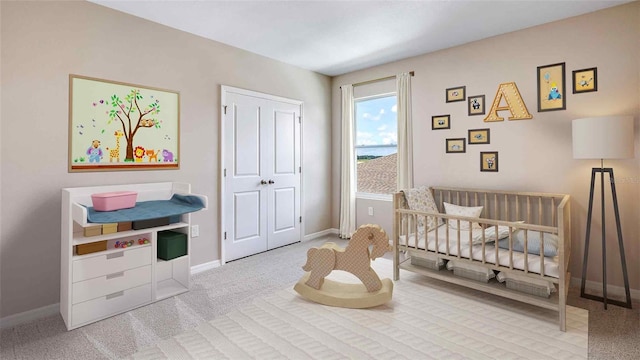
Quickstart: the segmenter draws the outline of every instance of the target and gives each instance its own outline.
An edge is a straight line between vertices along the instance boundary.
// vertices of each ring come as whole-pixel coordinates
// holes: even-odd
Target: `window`
[[[396,191],[397,183],[397,103],[395,94],[388,95],[359,99],[355,101],[355,129],[356,133],[355,150],[357,160],[356,171],[357,187],[355,192],[374,194],[391,194]]]

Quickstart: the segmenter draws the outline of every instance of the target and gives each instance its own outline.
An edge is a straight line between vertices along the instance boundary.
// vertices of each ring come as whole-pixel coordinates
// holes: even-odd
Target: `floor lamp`
[[[573,120],[572,125],[573,157],[577,159],[600,159],[601,167],[592,169],[584,253],[581,288],[581,297],[603,302],[606,310],[608,304],[631,308],[631,300],[622,234],[613,168],[604,168],[604,159],[634,158],[634,127],[633,116],[610,116],[606,117],[585,118]],[[605,183],[604,176],[605,172],[609,175],[618,239],[626,298],[626,302],[614,300],[607,298],[605,206]],[[598,296],[585,293],[586,276],[593,205],[595,178],[598,173],[600,174],[601,190],[600,196],[601,206],[602,236],[602,270],[603,296]]]

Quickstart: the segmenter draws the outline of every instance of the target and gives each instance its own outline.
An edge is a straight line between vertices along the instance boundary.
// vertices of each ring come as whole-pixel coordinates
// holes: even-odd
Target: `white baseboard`
[[[607,285],[607,291],[608,295],[611,295],[625,299],[626,296],[624,287],[620,286],[611,285]],[[585,289],[596,291],[600,295],[602,291],[602,283],[594,281],[586,281],[585,285]],[[640,300],[640,290],[630,289],[630,295],[633,300]],[[578,287],[578,289],[581,285],[581,278],[573,277],[571,279],[571,286]]]
[[[8,316],[0,319],[0,329],[5,329],[35,320],[54,315],[58,314],[60,308],[59,303],[55,303],[50,305]]]
[[[216,268],[221,266],[221,264],[220,260],[214,260],[214,261],[192,266],[191,269],[191,275],[197,274],[208,270]]]
[[[332,234],[339,234],[339,230],[334,228],[330,228],[322,231],[310,234],[304,236],[302,240],[303,242],[311,240]]]

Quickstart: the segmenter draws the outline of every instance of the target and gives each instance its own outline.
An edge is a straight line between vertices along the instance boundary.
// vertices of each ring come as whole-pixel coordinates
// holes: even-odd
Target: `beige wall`
[[[615,168],[624,241],[631,287],[640,290],[640,214],[638,205],[640,198],[640,140],[638,123],[640,108],[640,2],[629,4],[503,35],[457,47],[339,76],[333,79],[333,173],[334,189],[339,189],[340,163],[340,85],[388,76],[405,71],[415,71],[412,86],[413,93],[414,167],[416,185],[443,185],[461,187],[567,193],[573,197],[572,277],[580,277],[582,260],[590,174],[590,167],[599,166],[599,161],[573,160],[571,148],[571,119],[612,114],[634,116],[636,123],[636,159],[607,161],[606,165]],[[466,85],[468,95],[485,94],[489,108],[500,83],[515,81],[529,110],[535,118],[531,120],[484,123],[482,116],[467,116],[466,102],[445,103],[445,88]],[[566,62],[567,88],[565,92],[567,107],[566,111],[537,112],[536,89],[536,66]],[[491,128],[491,145],[468,146],[466,154],[445,154],[444,139],[448,137],[466,137],[468,128]],[[610,284],[622,285],[613,212],[610,206],[607,214],[608,280]],[[595,205],[588,276],[589,280],[601,281],[601,253],[598,234],[601,230],[599,203]],[[598,92],[572,94],[571,70],[598,67]],[[479,173],[479,151],[499,151],[500,173]],[[431,131],[431,115],[451,114],[451,130]],[[333,227],[339,227],[339,193],[333,193]],[[378,202],[376,213],[383,213],[392,206],[389,202]]]
[[[200,228],[200,237],[193,239],[192,265],[209,262],[220,258],[219,221],[219,142],[220,84],[239,87],[304,101],[303,148],[305,233],[309,234],[327,229],[331,224],[330,201],[326,195],[331,192],[331,166],[330,78],[86,2],[1,2],[2,121],[1,126],[2,163],[1,170],[2,221],[1,244],[1,289],[0,318],[59,302],[60,254],[60,188],[68,187],[162,181],[191,182],[193,191],[207,195],[211,205],[208,211],[195,214],[192,219]],[[68,115],[68,77],[70,73],[175,90],[181,93],[181,169],[176,171],[156,171],[81,173],[67,173]]]

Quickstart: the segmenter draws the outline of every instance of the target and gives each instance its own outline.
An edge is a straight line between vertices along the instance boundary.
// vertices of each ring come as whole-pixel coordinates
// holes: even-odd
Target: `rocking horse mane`
[[[389,249],[388,238],[385,232],[380,226],[373,224],[367,224],[361,226],[355,234],[351,238],[345,250],[345,251],[349,251],[350,247],[359,248],[364,247],[368,248],[370,244],[374,246],[370,254],[370,259],[374,259],[383,255]]]

